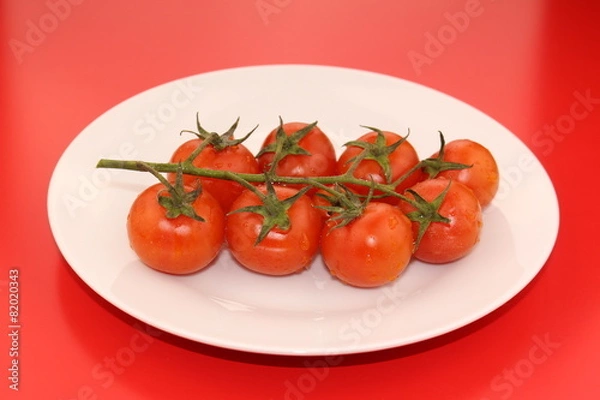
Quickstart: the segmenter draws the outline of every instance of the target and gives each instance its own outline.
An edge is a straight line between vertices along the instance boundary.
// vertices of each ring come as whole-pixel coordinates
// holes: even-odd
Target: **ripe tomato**
[[[226,240],[233,257],[245,267],[253,271],[269,275],[288,275],[308,267],[318,251],[319,236],[322,224],[321,214],[312,206],[310,198],[303,194],[291,206],[287,211],[290,223],[289,229],[285,230],[275,226],[260,242],[256,243],[266,218],[261,215],[251,212],[242,212],[230,213],[227,218],[226,227]],[[256,194],[249,190],[245,190],[232,204],[232,211],[250,206],[260,206],[264,204]],[[280,200],[288,199],[298,193],[297,189],[281,186],[273,186],[276,196]],[[261,193],[267,193],[267,188],[263,185],[258,187]]]
[[[242,144],[238,144],[219,150],[212,145],[208,145],[191,163],[198,168],[204,168],[216,170],[227,170],[233,172],[254,174],[259,172],[258,164],[252,153]],[[184,183],[191,184],[199,179],[204,190],[210,192],[217,200],[226,213],[229,209],[234,199],[239,196],[244,188],[240,184],[233,181],[201,177],[190,175],[184,175]],[[202,139],[192,139],[180,145],[172,155],[170,162],[179,162],[188,158],[192,153],[203,141]],[[174,174],[168,174],[169,179],[173,180]]]
[[[131,207],[127,220],[127,231],[131,247],[143,263],[154,269],[171,274],[189,274],[200,270],[208,266],[221,250],[224,239],[225,216],[217,200],[209,192],[203,192],[192,204],[195,213],[205,219],[204,223],[184,215],[173,218],[166,217],[166,209],[158,203],[157,196],[169,196],[163,183],[158,183],[146,189],[136,198]]]
[[[405,141],[387,155],[390,171],[389,182],[387,179],[384,170],[379,162],[368,157],[360,162],[354,171],[353,176],[359,179],[370,181],[372,180],[377,183],[391,183],[405,174],[420,162],[417,152],[414,148],[408,141]],[[386,131],[371,131],[360,137],[355,141],[365,143],[376,144],[379,136],[379,149],[372,152],[377,153],[384,151],[383,147],[392,145],[402,139],[402,136],[392,132]],[[346,173],[352,164],[351,160],[358,156],[365,149],[356,145],[348,145],[346,149],[341,155],[337,163],[337,173],[340,174]],[[421,170],[416,170],[396,188],[396,192],[401,193],[407,188],[410,187],[425,177]],[[347,185],[355,192],[362,195],[366,195],[370,189],[366,186],[354,185]],[[382,199],[392,204],[396,204],[398,200],[392,197]],[[381,192],[375,191],[375,195],[381,195]],[[384,136],[382,141],[380,134]]]
[[[323,229],[321,239],[321,252],[323,259],[331,274],[349,285],[360,287],[374,287],[383,285],[396,279],[404,270],[410,261],[414,245],[410,220],[396,207],[389,204],[378,202],[370,202],[362,214],[345,226],[334,227],[340,222],[331,219]]]
[[[420,182],[410,188],[428,202],[433,202],[447,187],[448,189],[438,209],[440,215],[449,219],[449,222],[432,222],[423,235],[414,254],[415,258],[430,263],[445,263],[454,261],[468,254],[479,240],[482,223],[482,213],[480,203],[471,189],[459,182],[441,178],[437,178]],[[407,202],[400,200],[399,207],[406,214],[417,211],[415,207]],[[419,223],[413,221],[413,232],[416,239],[419,231]],[[414,195],[405,191],[406,197],[414,199]]]
[[[310,154],[291,154],[286,156],[280,160],[276,167],[275,172],[278,176],[295,177],[309,177],[334,175],[336,171],[336,156],[334,147],[332,143],[325,133],[316,126],[297,141],[296,145]],[[274,161],[275,154],[272,150],[276,141],[278,128],[270,132],[262,144],[261,151],[257,157],[260,170],[265,172],[270,170]],[[281,127],[288,138],[294,139],[294,134],[304,128],[308,127],[309,124],[298,122],[290,122],[282,125]],[[299,186],[290,185],[297,188]]]
[[[471,188],[483,207],[487,205],[491,202],[499,188],[499,172],[497,164],[491,152],[484,146],[476,142],[466,139],[462,139],[452,141],[446,144],[444,148],[443,161],[454,162],[469,165],[473,167],[459,170],[447,170],[439,172],[436,176],[455,180],[460,182]],[[439,153],[435,153],[432,158],[438,157]]]

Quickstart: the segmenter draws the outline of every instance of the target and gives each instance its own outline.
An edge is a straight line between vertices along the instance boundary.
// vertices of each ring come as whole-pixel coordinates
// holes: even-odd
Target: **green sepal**
[[[297,131],[288,135],[285,132],[283,128],[284,123],[281,117],[279,117],[280,124],[275,134],[275,141],[264,147],[260,150],[256,156],[257,157],[267,153],[275,153],[271,170],[275,170],[277,163],[289,155],[312,155],[308,151],[299,145],[299,143],[311,130],[317,126],[317,121],[316,121]]]
[[[240,118],[238,117],[229,129],[225,132],[221,134],[214,132],[210,132],[203,128],[199,119],[199,112],[196,115],[196,124],[197,132],[188,130],[181,131],[181,133],[191,133],[195,135],[200,139],[204,141],[208,141],[217,151],[222,151],[227,148],[242,144],[258,127],[258,125],[254,127],[251,131],[241,138],[237,139],[234,139],[234,133],[238,126]],[[193,152],[193,156],[189,161],[193,160],[201,151]]]
[[[374,191],[374,187],[372,184],[367,195],[363,200],[362,198],[341,184],[340,186],[343,191],[337,199],[338,205],[330,207],[330,211],[333,215],[328,219],[331,221],[340,221],[329,228],[331,230],[343,227],[349,224],[364,213],[364,211],[372,199]]]
[[[230,211],[228,215],[244,212],[250,212],[263,216],[263,222],[258,236],[254,244],[256,246],[265,238],[272,229],[276,228],[287,232],[291,227],[291,222],[288,213],[289,208],[302,196],[312,188],[309,186],[304,187],[291,197],[281,200],[277,197],[275,189],[270,181],[266,180],[266,186],[267,192],[266,194],[256,191],[255,193],[263,204],[244,207]]]
[[[444,137],[441,131],[438,131],[440,136],[440,148],[437,157],[433,158],[428,158],[421,161],[421,163],[423,170],[428,176],[431,179],[436,177],[440,172],[448,170],[458,170],[470,168],[473,166],[459,163],[449,162],[443,160],[444,157],[445,141]]]
[[[416,251],[426,231],[433,222],[448,223],[452,221],[446,217],[439,214],[439,209],[451,185],[452,181],[447,181],[449,182],[446,187],[433,201],[429,202],[412,189],[407,189],[408,193],[412,194],[414,200],[407,199],[403,200],[410,203],[417,210],[407,213],[406,215],[410,220],[419,224],[419,227],[414,249]]]
[[[377,128],[361,125],[362,127],[378,133],[374,143],[370,143],[362,141],[351,141],[344,144],[344,146],[354,146],[364,149],[361,153],[355,157],[351,158],[347,163],[359,162],[363,160],[372,160],[378,163],[382,170],[387,183],[390,183],[392,178],[392,173],[391,164],[388,156],[395,151],[400,145],[406,141],[410,133],[410,131],[406,136],[387,146],[383,131]]]
[[[176,174],[176,178],[173,185],[163,176],[147,164],[143,162],[139,162],[140,167],[153,174],[166,188],[157,193],[157,201],[166,211],[166,218],[173,219],[183,215],[201,222],[206,222],[203,218],[194,211],[193,204],[202,193],[202,188],[199,183],[196,188],[188,192],[185,191],[183,180],[182,166],[179,162]],[[165,191],[169,195],[163,195]]]

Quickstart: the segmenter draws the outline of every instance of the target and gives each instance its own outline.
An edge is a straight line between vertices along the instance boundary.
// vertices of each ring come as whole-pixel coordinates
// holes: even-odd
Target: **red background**
[[[0,348],[0,398],[49,399],[161,399],[165,398],[282,399],[368,398],[373,399],[599,399],[600,334],[598,245],[592,229],[596,224],[593,172],[598,171],[596,137],[600,127],[600,7],[597,2],[545,0],[482,0],[464,30],[446,38],[444,47],[431,54],[427,37],[449,29],[449,16],[477,4],[475,0],[437,1],[380,0],[267,0],[171,1],[164,6],[141,0],[0,1],[0,86],[1,90],[0,157],[3,173],[0,281],[1,329],[8,331],[8,268],[19,267],[21,284],[20,391],[8,390],[9,340],[3,333]],[[298,63],[336,65],[386,73],[434,87],[476,106],[506,126],[529,146],[549,172],[558,193],[561,210],[561,225],[556,247],[541,273],[516,297],[491,315],[452,333],[414,345],[330,360],[327,368],[323,359],[248,354],[199,344],[150,330],[157,337],[140,336],[146,327],[97,296],[71,270],[54,243],[47,220],[46,193],[53,167],[70,141],[97,116],[119,102],[147,88],[179,77],[231,67],[275,63]],[[576,91],[596,99],[586,114],[563,134],[544,136],[543,130],[570,115]],[[93,371],[133,343],[143,349],[130,364],[101,379]],[[431,58],[417,69],[408,56],[429,50]],[[261,15],[257,6],[271,3],[271,14]],[[546,340],[552,344],[542,353],[536,342]],[[37,37],[31,31],[42,26],[49,32]],[[53,7],[61,18],[47,18]]]

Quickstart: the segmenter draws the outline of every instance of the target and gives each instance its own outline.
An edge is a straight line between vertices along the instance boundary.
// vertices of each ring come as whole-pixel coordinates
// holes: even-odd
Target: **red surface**
[[[140,0],[75,1],[67,10],[65,0],[55,0],[61,19],[48,16],[54,0],[5,1],[0,1],[0,85],[1,91],[0,152],[7,190],[3,192],[0,276],[0,328],[8,333],[8,269],[19,267],[20,290],[19,392],[9,390],[10,341],[4,333],[0,342],[0,397],[30,399],[175,399],[179,398],[268,399],[325,399],[348,398],[391,399],[599,399],[600,381],[597,377],[600,360],[600,277],[594,201],[597,191],[591,176],[598,168],[596,143],[600,125],[600,6],[595,2],[492,0],[471,1],[263,0],[171,1],[167,7]],[[508,127],[535,151],[556,185],[561,208],[561,227],[555,250],[539,275],[525,290],[496,312],[460,330],[422,343],[380,352],[325,359],[265,356],[231,351],[195,343],[149,329],[95,295],[69,268],[55,245],[46,219],[46,191],[53,167],[70,141],[93,119],[117,103],[156,84],[184,76],[230,67],[274,63],[305,63],[335,65],[377,71],[426,84],[473,104]],[[466,9],[472,14],[459,32],[449,30],[449,16]],[[443,48],[428,44],[430,35],[446,34]],[[409,60],[420,52],[423,64],[416,69]],[[270,13],[260,17],[259,4],[271,4]],[[594,100],[584,105],[577,97],[586,94]],[[41,22],[49,33],[34,35]]]

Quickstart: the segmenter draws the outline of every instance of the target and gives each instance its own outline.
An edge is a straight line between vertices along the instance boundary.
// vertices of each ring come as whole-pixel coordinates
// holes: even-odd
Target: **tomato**
[[[414,148],[408,141],[405,141],[387,155],[390,171],[389,182],[388,181],[382,165],[377,161],[368,157],[360,161],[352,176],[356,178],[377,183],[391,183],[407,173],[420,162],[417,152]],[[389,146],[401,140],[402,136],[392,132],[386,131],[371,131],[358,138],[356,142],[376,144],[381,133],[384,139],[380,145],[380,149],[373,151],[378,154],[383,150],[382,146]],[[337,173],[340,174],[346,173],[352,165],[352,160],[362,152],[363,148],[357,145],[347,145],[346,150],[341,154],[337,163]],[[400,184],[396,188],[396,192],[401,193],[407,188],[413,185],[425,177],[422,171],[417,169],[412,173]],[[370,189],[366,186],[348,184],[348,187],[358,194],[366,195]],[[396,205],[398,199],[390,197],[382,200]],[[381,192],[375,191],[375,195],[381,195]]]
[[[309,177],[334,175],[336,171],[336,155],[334,147],[332,143],[325,133],[319,128],[315,126],[304,136],[297,141],[296,145],[305,150],[310,155],[302,154],[291,154],[286,156],[278,162],[275,171],[278,176],[295,177]],[[260,170],[265,172],[270,170],[274,161],[275,154],[272,150],[276,141],[278,128],[276,128],[267,136],[262,145],[261,150],[257,158]],[[281,127],[288,138],[294,139],[294,134],[304,128],[308,127],[308,124],[300,122],[290,122],[282,125]],[[301,186],[295,185],[290,185],[294,187],[298,188]]]
[[[448,187],[447,191],[438,209],[440,215],[449,219],[449,222],[431,222],[421,239],[414,253],[415,258],[430,263],[445,263],[457,260],[467,255],[479,240],[482,223],[482,213],[480,203],[471,189],[459,182],[442,178],[437,178],[420,182],[415,185],[411,189],[428,202],[432,202]],[[415,207],[407,202],[401,201],[398,206],[406,214],[416,211]],[[419,228],[419,222],[413,222],[413,234],[417,239]],[[416,197],[412,194],[406,191],[405,196],[411,199]]]
[[[405,269],[410,261],[413,249],[413,236],[410,220],[396,207],[386,203],[376,202],[370,202],[365,208],[362,214],[347,225],[335,227],[340,221],[330,220],[323,229],[321,240],[321,253],[325,264],[333,276],[350,285],[360,287],[374,287],[383,285],[396,279]]]
[[[457,170],[447,170],[439,172],[436,176],[455,180],[460,182],[472,189],[475,195],[479,200],[482,207],[486,206],[491,202],[498,190],[499,186],[499,172],[497,164],[491,152],[484,146],[476,142],[466,139],[461,139],[452,141],[446,144],[444,148],[443,161],[460,163],[473,166],[469,168]],[[432,158],[438,157],[439,153],[435,153]]]
[[[207,145],[193,161],[192,164],[199,168],[204,168],[216,170],[226,170],[232,172],[254,174],[259,173],[259,169],[258,164],[253,154],[242,144],[238,144],[219,150],[212,145]],[[184,183],[190,184],[199,179],[204,190],[210,192],[217,200],[224,211],[228,211],[234,199],[240,195],[244,188],[239,183],[227,180],[202,177],[198,177],[193,175],[184,175]],[[172,155],[170,162],[179,162],[188,158],[192,153],[203,141],[202,139],[192,139],[180,145]],[[169,179],[173,180],[174,174],[168,174]]]
[[[225,216],[217,200],[209,192],[202,192],[191,205],[197,214],[205,219],[204,223],[182,214],[172,219],[166,216],[166,209],[158,203],[157,196],[170,196],[161,182],[148,188],[138,195],[131,207],[127,220],[127,232],[131,247],[143,263],[154,269],[171,274],[189,274],[200,270],[208,266],[220,252],[224,240]]]
[[[237,261],[245,267],[253,271],[269,275],[287,275],[297,272],[309,266],[317,252],[322,221],[320,213],[313,206],[310,199],[307,195],[302,195],[287,210],[290,225],[288,230],[275,227],[258,243],[256,243],[266,218],[255,212],[235,212],[228,215],[226,225],[226,239],[230,252]],[[232,211],[246,207],[264,205],[262,200],[253,192],[246,189],[232,204]],[[298,189],[274,185],[273,189],[277,199],[282,200],[290,198],[298,193]],[[261,193],[268,193],[265,184],[257,187]]]

